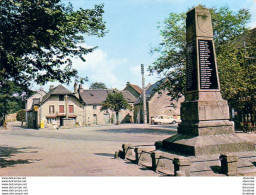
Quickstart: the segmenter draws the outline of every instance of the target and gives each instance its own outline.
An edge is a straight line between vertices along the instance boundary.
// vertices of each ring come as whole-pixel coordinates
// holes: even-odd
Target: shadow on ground
[[[95,155],[102,156],[110,157],[114,157],[114,154],[108,153],[94,153]]]
[[[17,154],[22,153],[37,153],[37,151],[33,150],[34,151],[30,151],[28,150],[36,149],[38,148],[32,147],[25,147],[19,148],[3,146],[0,146],[0,166],[1,168],[10,167],[14,166],[18,164],[30,164],[34,162],[35,161],[39,161],[41,160],[29,159],[19,159],[15,160],[9,159]]]
[[[120,133],[137,134],[144,134],[161,135],[172,135],[177,133],[177,130],[175,129],[147,129],[149,128],[145,129],[132,128],[128,128],[126,129],[109,129],[99,130],[97,131],[112,133]]]

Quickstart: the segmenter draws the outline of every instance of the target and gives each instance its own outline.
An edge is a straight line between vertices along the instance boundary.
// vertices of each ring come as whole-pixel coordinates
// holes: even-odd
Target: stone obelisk
[[[185,100],[181,106],[181,116],[182,122],[178,127],[178,134],[162,141],[161,148],[168,151],[176,152],[187,155],[200,155],[215,154],[247,151],[251,151],[255,150],[254,143],[246,141],[234,133],[234,124],[230,120],[229,111],[229,107],[226,100],[223,100],[220,91],[220,87],[213,36],[212,22],[210,13],[208,9],[201,6],[198,6],[187,13],[186,24],[187,57],[186,66],[186,89]]]

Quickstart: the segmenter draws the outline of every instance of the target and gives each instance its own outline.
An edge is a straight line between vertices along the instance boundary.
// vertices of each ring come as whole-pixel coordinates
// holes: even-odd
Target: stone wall
[[[101,105],[86,105],[85,107],[85,111],[86,125],[100,125],[105,124],[116,123],[116,113],[110,110],[106,111],[100,111]],[[131,111],[127,109],[128,110],[121,110],[119,114],[119,120],[121,123],[125,123],[129,122],[127,115],[128,117],[128,115],[132,117],[133,119],[133,111]]]

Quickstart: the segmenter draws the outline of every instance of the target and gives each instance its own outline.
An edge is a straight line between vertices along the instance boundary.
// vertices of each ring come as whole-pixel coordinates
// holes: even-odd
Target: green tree
[[[50,81],[57,81],[63,83],[69,83],[73,77],[78,82],[77,70],[73,69],[71,58],[77,57],[85,61],[85,55],[93,51],[97,47],[86,47],[84,43],[87,36],[94,36],[101,37],[105,35],[106,31],[105,23],[103,20],[103,5],[97,5],[92,9],[80,9],[75,11],[71,4],[67,5],[61,3],[61,0],[2,0],[0,3],[0,86],[1,90],[0,99],[4,100],[3,108],[0,111],[4,116],[9,111],[9,106],[14,93],[10,92],[6,95],[3,91],[8,92],[8,89],[12,88],[12,83],[19,87],[27,90],[32,83],[44,84]],[[80,81],[87,80],[82,78]]]
[[[0,86],[0,126],[4,125],[5,129],[7,124],[6,122],[6,118],[7,114],[12,113],[14,113],[21,109],[25,107],[25,99],[27,94],[27,96],[28,96],[32,95],[32,91],[28,90],[27,89],[20,86],[15,85],[15,83],[11,81],[6,81],[5,83]],[[27,92],[25,96],[25,93],[23,92]]]
[[[226,6],[217,9],[213,8],[210,9],[212,20],[215,44],[217,58],[221,84],[222,86],[222,93],[225,98],[231,101],[233,100],[235,94],[240,94],[238,88],[245,88],[246,85],[242,75],[244,75],[244,69],[240,66],[242,58],[238,59],[236,55],[238,51],[235,53],[230,53],[230,51],[235,49],[234,45],[229,43],[236,42],[237,38],[247,33],[246,25],[250,19],[250,14],[248,10],[242,9],[237,12],[233,12]],[[162,76],[170,78],[162,87],[168,89],[173,98],[178,98],[184,94],[185,90],[185,77],[186,55],[186,47],[185,22],[186,14],[184,13],[176,14],[178,13],[170,13],[169,16],[159,28],[162,36],[162,41],[157,48],[153,48],[151,52],[160,56],[157,59],[149,69],[152,74],[156,73]],[[231,90],[233,94],[230,94]],[[239,52],[241,53],[241,48]]]
[[[17,121],[20,121],[21,122],[21,126],[23,126],[23,122],[26,122],[26,111],[23,109],[22,109],[18,111],[16,117]]]
[[[115,124],[119,125],[120,123],[119,118],[119,114],[120,110],[125,109],[131,109],[131,107],[125,99],[122,93],[114,92],[113,93],[109,93],[106,99],[101,105],[101,111],[110,109],[111,110],[115,112],[116,114],[117,123]]]
[[[56,80],[62,83],[69,83],[72,77],[77,76],[77,71],[72,68],[72,64],[71,57],[78,57],[85,61],[84,55],[93,51],[96,47],[87,48],[81,44],[85,42],[85,36],[95,36],[102,37],[105,33],[105,24],[102,18],[104,12],[103,5],[95,5],[94,9],[80,9],[75,12],[71,5],[61,4],[61,0],[4,0],[0,2],[0,60],[1,65],[0,70],[1,82],[12,79],[18,84],[29,85],[33,82],[40,84],[44,84],[50,81]]]
[[[100,82],[95,82],[91,84],[89,89],[107,89],[106,85],[104,83]]]
[[[222,92],[223,97],[228,100],[230,106],[236,110],[239,115],[239,121],[248,121],[245,119],[245,115],[249,114],[251,122],[255,122],[256,110],[256,73],[255,75],[256,67],[256,29],[253,29],[239,36],[231,42],[222,46],[219,53],[218,57],[219,65],[221,62],[221,66],[219,66],[219,71],[221,80]],[[239,114],[243,113],[243,115]]]

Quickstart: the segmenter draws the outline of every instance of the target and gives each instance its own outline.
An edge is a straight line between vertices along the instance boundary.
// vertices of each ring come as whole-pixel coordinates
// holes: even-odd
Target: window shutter
[[[59,113],[64,113],[64,105],[59,105]]]
[[[74,113],[74,106],[73,105],[69,105],[69,113]]]

